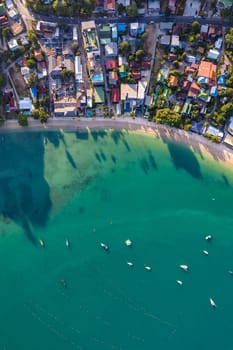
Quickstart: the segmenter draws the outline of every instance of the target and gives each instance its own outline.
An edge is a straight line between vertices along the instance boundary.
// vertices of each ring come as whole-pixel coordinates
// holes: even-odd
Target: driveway
[[[200,10],[201,2],[200,0],[187,0],[186,3],[186,4],[184,12],[184,14],[182,15],[187,16],[193,16],[198,15]]]

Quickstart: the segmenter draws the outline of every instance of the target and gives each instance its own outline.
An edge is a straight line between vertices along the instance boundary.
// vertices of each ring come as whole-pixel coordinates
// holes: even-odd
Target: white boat
[[[180,280],[176,280],[177,283],[182,286],[183,284],[184,283]]]
[[[213,299],[211,298],[209,298],[209,299],[211,306],[216,307],[217,307],[217,306]]]
[[[39,242],[42,247],[45,247],[45,244],[43,240],[41,239],[39,239]]]
[[[70,242],[67,238],[65,242],[66,247],[70,247]]]
[[[131,246],[132,245],[132,241],[129,239],[128,238],[125,242],[126,246]]]
[[[145,269],[149,271],[151,271],[153,269],[149,266],[144,266]]]
[[[104,250],[108,251],[109,249],[109,248],[106,244],[101,242],[100,245]]]
[[[212,239],[212,235],[208,235],[204,237],[206,238],[205,239],[206,241],[210,241]]]
[[[134,264],[131,262],[127,261],[127,265],[129,266],[133,266]]]
[[[187,265],[180,265],[180,268],[184,270],[184,271],[188,271],[188,269],[189,269]]]
[[[208,255],[209,254],[207,250],[202,250],[203,254]]]

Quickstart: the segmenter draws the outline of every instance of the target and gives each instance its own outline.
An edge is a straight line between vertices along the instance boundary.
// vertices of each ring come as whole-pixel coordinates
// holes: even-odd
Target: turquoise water
[[[67,349],[106,350],[112,349],[145,350],[154,348],[160,350],[232,349],[233,315],[233,279],[227,271],[233,268],[233,222],[232,209],[233,187],[233,173],[219,161],[207,157],[200,152],[194,153],[184,146],[153,137],[124,132],[115,132],[65,133],[60,132],[6,134],[0,137],[0,213],[0,349],[10,350],[19,349]],[[110,252],[106,253],[100,246],[100,241],[109,244]],[[186,273],[179,268],[180,263],[189,265],[190,271]],[[208,243],[203,238],[211,232],[214,241]],[[124,242],[128,237],[134,242],[132,247],[126,247]],[[210,296],[219,306],[214,310],[209,303]],[[65,248],[66,237],[72,242],[70,248]],[[38,239],[44,239],[45,249],[38,244]],[[151,272],[144,270],[144,264],[153,267]],[[132,268],[126,265],[127,260],[135,263]],[[209,251],[208,257],[201,253],[204,248]],[[176,284],[177,279],[183,280],[183,287]],[[61,279],[65,279],[67,288],[60,284]]]

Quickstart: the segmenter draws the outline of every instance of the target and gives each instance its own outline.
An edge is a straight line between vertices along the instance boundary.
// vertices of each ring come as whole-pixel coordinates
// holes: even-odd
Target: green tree
[[[35,86],[37,85],[39,81],[38,76],[34,73],[33,73],[29,76],[28,81],[28,83],[27,81],[29,87]]]
[[[181,125],[182,119],[181,121],[181,116],[180,114],[170,110],[169,108],[165,108],[163,109],[158,109],[156,112],[154,120],[156,123],[163,124],[167,124],[173,127],[175,127],[179,128]]]
[[[147,32],[143,32],[141,36],[141,40],[144,42],[145,42],[148,36],[148,33]]]
[[[34,31],[33,30],[29,30],[28,33],[28,39],[29,43],[36,44],[38,42],[37,37]]]
[[[73,70],[63,69],[61,73],[61,76],[63,80],[67,80],[75,77],[75,74]]]
[[[39,118],[41,122],[42,123],[46,123],[48,118],[48,113],[41,109],[40,108],[39,114]]]
[[[28,125],[28,121],[27,116],[22,113],[21,112],[18,116],[18,122],[20,126],[26,126]]]
[[[0,87],[4,87],[6,85],[7,79],[6,81],[6,76],[5,75],[0,73]]]
[[[34,59],[28,59],[27,62],[27,67],[31,69],[33,69],[35,67],[36,63]]]
[[[192,32],[196,34],[200,32],[200,25],[198,21],[194,21],[191,25],[191,28]]]
[[[8,41],[10,39],[11,35],[11,33],[9,27],[6,27],[2,29],[2,33],[3,37],[5,37]]]
[[[128,41],[124,40],[119,44],[118,49],[119,53],[125,56],[128,56],[130,52],[131,48],[130,47],[130,43]]]
[[[18,53],[19,55],[23,55],[24,54],[26,50],[24,46],[22,45],[18,45]]]
[[[118,8],[118,14],[121,15],[124,13],[125,9],[126,8],[122,5],[124,4],[119,3],[121,4],[118,4],[117,10]]]
[[[30,116],[34,118],[35,119],[39,119],[40,113],[39,114],[39,109],[36,109],[36,108],[32,110],[30,114]]]
[[[131,17],[136,17],[138,13],[137,5],[135,1],[133,1],[132,4],[126,7],[126,14]]]
[[[137,49],[135,56],[136,54],[136,61],[139,61],[140,62],[144,56],[144,51],[140,49],[138,51]]]
[[[167,6],[165,10],[165,14],[164,12],[165,16],[169,17],[171,14],[171,9]]]
[[[220,12],[222,18],[226,18],[226,17],[230,16],[231,13],[230,10],[231,9],[225,8],[221,10],[221,14]]]

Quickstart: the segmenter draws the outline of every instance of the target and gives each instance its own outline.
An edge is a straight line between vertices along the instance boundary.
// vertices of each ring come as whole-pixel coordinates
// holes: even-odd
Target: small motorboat
[[[213,299],[211,298],[209,298],[209,299],[211,306],[215,307],[216,309],[217,306]]]
[[[205,240],[208,241],[212,240],[212,235],[207,235],[206,237],[205,235]]]
[[[70,242],[67,238],[65,242],[66,247],[70,247]]]
[[[181,287],[183,284],[184,283],[180,280],[176,280],[177,284],[179,284]]]
[[[109,251],[109,247],[104,243],[101,242],[100,245],[105,251]]]
[[[184,270],[184,271],[188,271],[189,267],[186,265],[180,265],[180,268]]]
[[[132,262],[127,261],[127,265],[131,267],[134,265]]]
[[[233,275],[233,271],[231,270],[230,270],[227,272],[231,275]]]
[[[45,244],[43,240],[41,239],[39,239],[39,244],[43,247],[45,247]]]
[[[149,271],[151,271],[153,269],[149,266],[145,265],[144,268]]]
[[[207,250],[202,250],[203,254],[208,255],[209,254]]]
[[[126,246],[131,246],[132,245],[132,241],[129,239],[128,238],[125,242]]]

